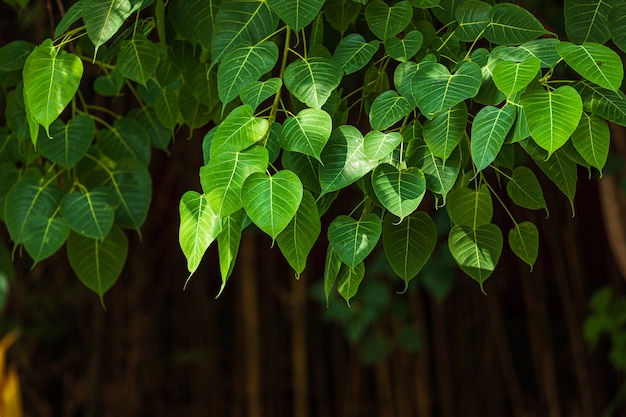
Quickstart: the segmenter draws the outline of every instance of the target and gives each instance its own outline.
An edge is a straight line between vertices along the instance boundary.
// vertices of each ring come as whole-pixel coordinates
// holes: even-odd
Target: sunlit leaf
[[[123,76],[140,84],[145,85],[156,69],[159,62],[159,52],[157,47],[143,35],[137,33],[130,39],[123,42],[117,59],[117,69]]]
[[[384,43],[387,54],[396,60],[401,62],[405,62],[412,58],[418,52],[422,45],[423,39],[423,35],[418,30],[412,30],[400,37],[394,36],[386,39]]]
[[[410,157],[411,165],[416,166],[424,173],[428,189],[437,194],[442,195],[444,204],[448,193],[453,187],[456,182],[459,175],[461,164],[460,153],[457,148],[444,163],[443,160],[435,156],[429,149],[425,142],[419,138],[411,142],[411,150]]]
[[[90,191],[82,193],[77,191],[71,192],[65,195],[61,202],[61,213],[72,230],[82,236],[95,239],[104,239],[109,233],[113,226],[115,210],[117,203],[115,196],[107,189],[103,187],[99,187]]]
[[[605,88],[616,91],[621,87],[624,74],[623,64],[619,56],[612,50],[606,46],[597,43],[587,42],[582,45],[578,45],[568,42],[562,42],[557,45],[557,50],[569,66],[585,78]]]
[[[519,44],[536,39],[547,32],[541,23],[527,10],[517,5],[510,3],[499,3],[492,7],[489,12],[490,22],[485,34],[486,39],[497,44]]]
[[[82,15],[86,30],[89,37],[95,47],[95,56],[101,45],[108,41],[119,29],[128,17],[141,6],[142,1],[130,0],[83,0]]]
[[[436,157],[440,158],[445,162],[458,145],[466,131],[468,119],[468,112],[465,103],[462,102],[449,109],[436,115],[430,120],[425,120],[423,128],[423,137],[429,149]]]
[[[320,155],[331,134],[332,128],[332,119],[325,111],[312,108],[302,109],[295,117],[290,117],[286,119],[281,130],[280,141],[281,147],[286,150],[299,152],[313,157],[320,161]]]
[[[222,219],[222,230],[217,237],[220,269],[222,281],[217,297],[223,292],[229,278],[231,275],[236,261],[241,239],[244,213],[243,208],[227,216]]]
[[[212,159],[214,155],[218,155],[226,150],[233,151],[238,151],[243,150],[261,140],[268,130],[269,124],[265,118],[254,117],[252,108],[248,105],[241,105],[231,111],[225,119],[219,124],[212,141],[210,150]]]
[[[307,59],[298,59],[287,66],[283,79],[284,83],[287,88],[296,98],[310,107],[317,108],[321,108],[328,99],[333,91],[339,86],[343,75],[343,70],[340,65],[330,59],[315,57],[310,57]]]
[[[370,124],[374,130],[385,130],[393,125],[412,111],[412,107],[406,98],[398,95],[398,93],[392,90],[388,90],[379,95],[374,101],[371,106],[369,114]]]
[[[595,85],[591,83],[583,82],[576,85],[576,87],[583,99],[585,109],[589,109],[593,113],[609,121],[611,121],[622,126],[626,126],[626,97],[620,89],[616,92]]]
[[[350,307],[350,299],[354,297],[358,291],[358,288],[364,278],[365,272],[365,268],[363,263],[360,263],[352,267],[346,265],[342,265],[337,277],[338,292],[344,299]]]
[[[333,220],[328,229],[328,239],[334,250],[342,261],[351,268],[353,268],[364,260],[371,252],[379,241],[382,230],[382,223],[379,217],[375,213],[370,213],[357,220],[345,215],[339,216]]]
[[[332,58],[343,68],[345,75],[353,73],[365,67],[370,61],[379,48],[380,43],[376,40],[366,42],[362,35],[357,33],[352,33],[341,39]]]
[[[423,199],[426,189],[426,182],[424,174],[417,167],[411,167],[400,170],[388,164],[381,164],[373,171],[371,180],[376,195],[385,208],[398,217],[401,221],[416,210]]]
[[[540,67],[540,62],[538,58],[533,57],[529,57],[520,62],[501,61],[493,68],[493,80],[498,89],[508,96],[512,95],[526,87],[538,74]]]
[[[572,135],[572,142],[577,151],[584,159],[588,163],[601,171],[606,163],[609,151],[610,139],[610,131],[607,122],[603,119],[594,115],[589,115],[584,112],[578,126]]]
[[[476,115],[472,124],[471,133],[471,149],[472,159],[477,170],[480,171],[487,167],[496,159],[507,136],[514,123],[516,112],[516,108],[511,105],[507,105],[501,108],[490,106],[483,107]]]
[[[364,138],[364,154],[369,160],[376,161],[380,160],[388,156],[402,141],[402,135],[397,132],[384,133],[375,130],[367,133]]]
[[[491,222],[493,215],[493,204],[491,194],[485,184],[479,190],[475,190],[465,187],[454,188],[449,194],[446,208],[452,223],[456,225],[468,226],[474,228]]]
[[[517,166],[513,172],[511,177],[507,183],[506,189],[509,196],[513,202],[519,206],[533,210],[540,209],[544,209],[548,215],[548,210],[540,184],[535,175],[527,166]]]
[[[282,80],[279,78],[271,78],[265,81],[255,81],[248,84],[241,89],[239,94],[242,102],[251,106],[252,110],[256,110],[259,105],[264,101],[277,94],[282,86]]]
[[[459,25],[454,32],[460,41],[471,42],[483,35],[490,21],[489,15],[492,5],[482,1],[476,0],[471,0],[460,3],[454,11],[455,17]]]

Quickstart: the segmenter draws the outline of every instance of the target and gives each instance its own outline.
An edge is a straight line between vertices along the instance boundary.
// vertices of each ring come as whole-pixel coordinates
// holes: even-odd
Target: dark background
[[[539,258],[532,272],[506,248],[496,272],[485,282],[485,296],[477,284],[454,268],[443,237],[434,257],[405,294],[396,294],[404,285],[376,255],[368,265],[368,274],[349,311],[338,297],[326,308],[319,295],[326,247],[317,245],[309,260],[309,266],[299,281],[267,237],[247,229],[234,273],[220,299],[215,298],[221,282],[214,246],[184,291],[187,266],[178,245],[178,201],[185,190],[198,189],[203,131],[195,131],[190,140],[182,131],[167,153],[155,150],[152,157],[153,202],[140,238],[131,232],[128,262],[117,284],[105,295],[106,313],[95,295],[82,286],[70,269],[64,251],[31,269],[31,260],[17,257],[9,301],[0,318],[0,327],[7,330],[18,325],[24,333],[8,355],[20,374],[25,416],[104,417],[132,416],[300,417],[315,416],[444,417],[467,416],[599,416],[620,388],[624,377],[610,367],[607,339],[592,351],[582,337],[583,320],[589,314],[588,301],[595,288],[610,284],[618,294],[624,294],[624,279],[612,253],[626,250],[619,242],[626,234],[622,218],[626,206],[619,169],[606,173],[600,183],[581,170],[574,218],[566,199],[551,182],[541,181],[551,213],[520,211],[517,217],[536,222],[541,234]],[[36,0],[22,15],[0,3],[0,46],[15,39],[27,39],[37,43],[49,35],[48,3]],[[556,30],[562,25],[557,3],[526,3]],[[626,132],[621,128],[613,129],[616,159],[611,164],[619,168]],[[504,229],[511,227],[504,216],[497,221]],[[8,244],[6,229],[1,226],[0,237]],[[445,225],[445,212],[436,217]]]

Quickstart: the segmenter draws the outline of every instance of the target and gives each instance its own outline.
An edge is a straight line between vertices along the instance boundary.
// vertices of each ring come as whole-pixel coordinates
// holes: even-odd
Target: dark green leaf
[[[405,29],[411,20],[413,12],[411,5],[406,1],[400,1],[391,6],[380,0],[375,0],[369,3],[365,11],[365,16],[369,29],[380,39],[384,41],[396,35]]]
[[[357,220],[345,215],[339,216],[333,220],[328,229],[328,239],[334,250],[342,261],[351,268],[355,267],[365,259],[372,251],[380,238],[382,227],[380,218],[375,213],[370,213]]]
[[[514,229],[510,230],[508,237],[509,245],[513,251],[519,258],[530,266],[532,272],[532,268],[538,256],[539,238],[539,234],[537,228],[533,223],[525,221],[516,225]]]

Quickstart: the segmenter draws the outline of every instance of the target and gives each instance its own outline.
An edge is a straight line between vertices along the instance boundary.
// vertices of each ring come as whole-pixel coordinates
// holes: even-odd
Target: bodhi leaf
[[[194,45],[199,44],[205,48],[210,49],[212,36],[219,0],[197,1],[175,0],[167,2],[167,7],[169,20],[177,33]],[[163,41],[161,35],[158,37]]]
[[[244,210],[240,209],[222,219],[222,230],[217,237],[219,261],[222,283],[216,298],[220,296],[225,287],[228,280],[233,271],[239,248],[241,239],[244,214]]]
[[[268,121],[264,118],[254,117],[252,108],[248,105],[241,105],[231,111],[225,119],[219,125],[212,140],[210,150],[211,159],[214,155],[218,155],[227,150],[232,151],[240,151],[249,147],[262,139],[267,132],[269,125]]]
[[[117,60],[117,69],[123,76],[140,84],[145,86],[147,81],[152,75],[158,66],[159,60],[159,50],[154,44],[144,36],[137,33],[129,40],[122,42],[119,54]]]
[[[380,39],[384,41],[396,35],[406,28],[411,20],[413,13],[413,9],[407,1],[401,1],[392,6],[387,5],[386,3],[380,0],[376,0],[369,3],[365,11],[365,18],[371,31]]]
[[[608,19],[609,29],[613,43],[617,46],[623,51],[626,51],[626,4],[618,4],[612,9]]]
[[[305,269],[307,258],[319,236],[321,229],[320,215],[313,195],[308,191],[304,191],[303,197],[298,209],[293,218],[287,226],[278,236],[276,240],[282,253],[296,273],[297,279]]]
[[[348,216],[341,215],[333,220],[328,229],[328,239],[333,248],[343,263],[353,268],[364,260],[372,251],[380,238],[382,227],[380,218],[375,213],[368,213],[359,220],[356,220]]]
[[[67,254],[70,264],[80,280],[86,287],[98,294],[103,305],[103,294],[110,289],[119,277],[125,263],[128,251],[128,241],[126,236],[120,228],[114,227],[104,239],[90,239],[74,233],[70,234],[67,241]]]
[[[423,39],[423,35],[418,30],[412,30],[404,35],[402,38],[395,36],[386,39],[384,43],[387,54],[396,60],[402,62],[406,62],[418,52],[422,45]]]
[[[241,192],[243,206],[251,220],[262,230],[274,240],[287,226],[294,217],[302,200],[303,192],[302,184],[297,175],[288,170],[282,170],[271,176],[257,172],[252,174],[244,181]]]
[[[583,98],[585,109],[590,111],[600,117],[618,124],[622,126],[626,126],[626,97],[620,89],[616,92],[595,85],[587,82],[581,82],[575,86]]]
[[[329,244],[327,249],[325,261],[324,274],[324,290],[326,302],[328,308],[329,303],[329,299],[330,293],[335,284],[338,275],[342,265],[344,265],[338,255],[331,245]]]
[[[574,88],[569,86],[562,86],[553,91],[539,90],[533,90],[525,92],[520,99],[525,112],[526,118],[531,135],[537,144],[548,152],[548,158],[567,141],[578,125],[582,114],[582,101],[580,96]]]
[[[285,120],[280,136],[280,143],[282,148],[286,150],[299,152],[313,157],[320,161],[320,155],[330,136],[332,131],[332,120],[330,115],[323,110],[311,108],[307,108],[300,111],[296,117],[290,117]]]
[[[420,271],[430,257],[435,247],[437,239],[437,230],[434,222],[426,212],[415,212],[398,223],[396,218],[390,214],[385,216],[382,229],[382,237],[385,254],[393,270],[405,283],[405,292],[409,283]]]
[[[181,198],[179,208],[180,217],[179,242],[181,248],[187,260],[187,266],[191,276],[197,269],[205,252],[210,245],[217,237],[221,231],[222,227],[222,222],[218,214],[211,209],[205,196],[194,191],[186,191]]]
[[[113,170],[107,169],[108,178],[106,184],[109,189],[116,197],[119,202],[115,214],[115,223],[121,227],[138,230],[145,220],[150,206],[152,185],[150,174],[145,165],[135,159],[127,158],[123,158],[118,161]]]
[[[596,168],[601,172],[607,160],[610,142],[610,131],[607,122],[603,119],[592,114],[590,115],[584,113],[578,126],[572,135],[572,142],[575,148],[585,161]]]
[[[338,292],[344,299],[349,307],[350,305],[350,299],[354,297],[358,291],[358,288],[364,277],[365,273],[365,268],[363,263],[360,263],[352,267],[346,265],[342,265],[338,273],[337,280]]]
[[[50,134],[53,139],[39,141],[39,149],[44,156],[52,161],[65,168],[72,168],[86,153],[94,138],[96,129],[94,121],[89,117],[85,115],[78,115],[74,117],[65,125],[58,119],[50,125]]]
[[[618,4],[618,0],[565,0],[563,10],[564,10],[565,28],[568,39],[578,44],[586,42],[595,42],[603,44],[609,39],[610,35],[608,23],[608,17],[613,6]]]
[[[390,155],[393,150],[402,143],[402,135],[397,132],[383,133],[375,130],[367,133],[364,139],[364,154],[369,160],[376,161],[380,160]]]
[[[424,122],[423,131],[423,137],[429,149],[436,157],[440,158],[445,162],[456,148],[466,131],[468,119],[468,113],[466,105],[463,101],[451,108],[438,114],[431,119]]]
[[[482,1],[474,0],[470,0],[459,4],[454,11],[456,20],[459,24],[455,31],[455,34],[460,41],[471,42],[479,38],[484,32],[490,22],[489,13],[492,6],[489,4]]]
[[[54,254],[66,241],[70,233],[70,229],[64,218],[59,216],[59,212],[56,211],[50,215],[36,214],[30,217],[28,223],[25,224],[24,233],[24,239],[23,243],[26,250],[36,263]]]
[[[148,166],[151,154],[150,140],[147,129],[138,121],[128,117],[124,117],[115,121],[114,125],[109,129],[100,129],[97,133],[96,138],[96,142],[99,148],[109,157],[115,160],[125,157],[135,159]]]
[[[328,24],[342,34],[346,31],[351,24],[354,23],[359,16],[362,6],[352,0],[326,0],[323,7],[324,17]]]
[[[318,14],[324,4],[324,0],[268,0],[269,5],[276,14],[289,26],[296,32],[309,25]]]
[[[241,89],[239,94],[242,102],[250,106],[254,110],[264,101],[278,93],[278,92],[282,86],[282,80],[279,78],[271,78],[265,81],[255,81],[248,84]]]
[[[241,46],[234,49],[226,55],[224,57],[217,73],[217,81],[219,97],[224,106],[238,96],[242,88],[248,84],[259,79],[259,77],[272,69],[276,63],[278,58],[278,48],[274,42],[267,41],[256,45],[248,46]]]
[[[47,40],[42,45],[35,48],[25,61],[23,72],[24,86],[24,94],[28,112],[36,122],[44,126],[47,132],[49,126],[62,112],[74,96],[78,88],[83,72],[82,62],[77,56],[54,48],[51,41]]]
[[[428,119],[432,119],[437,113],[446,111],[461,102],[476,95],[480,88],[482,81],[482,73],[480,67],[475,63],[468,61],[460,65],[454,74],[450,74],[446,67],[438,63],[428,63],[420,66],[412,81],[412,91],[414,92],[417,104],[421,111]]]
[[[461,164],[460,152],[457,148],[445,162],[433,154],[425,143],[420,139],[415,139],[411,144],[410,160],[412,165],[416,166],[424,173],[428,189],[437,194],[443,196],[443,204],[445,204],[445,200],[448,193],[453,187],[456,182],[459,175]]]
[[[447,211],[453,224],[467,226],[474,228],[491,222],[493,215],[493,204],[490,191],[487,186],[483,185],[478,191],[465,187],[456,188],[449,193],[448,198],[448,203],[446,206]]]
[[[500,3],[493,6],[489,11],[490,23],[485,33],[485,38],[491,42],[500,45],[520,44],[529,41],[533,40],[547,33],[542,24],[527,10],[517,5],[509,3]]]
[[[99,47],[110,39],[119,29],[128,17],[141,6],[142,1],[128,0],[83,0],[82,15],[87,34],[95,47],[94,57],[97,53]]]
[[[379,48],[380,43],[376,39],[366,43],[362,35],[356,33],[352,33],[341,39],[335,50],[333,58],[342,68],[346,75],[353,73],[365,67],[370,61]]]
[[[464,272],[479,283],[481,289],[484,293],[483,285],[485,281],[492,273],[497,265],[502,251],[503,243],[503,238],[501,230],[495,224],[490,223],[474,228],[468,226],[456,225],[452,228],[449,234],[448,244],[450,251],[457,263]]]
[[[388,90],[377,96],[371,106],[369,114],[370,124],[374,130],[385,130],[393,125],[401,119],[409,114],[413,109],[408,100],[404,97],[398,95],[398,93],[392,90]]]
[[[340,84],[343,74],[343,70],[340,65],[330,59],[318,57],[310,57],[307,59],[299,59],[288,65],[285,71],[283,80],[286,87],[296,98],[310,107],[317,108],[321,108],[326,102],[332,93]]]
[[[71,192],[65,195],[60,206],[61,212],[71,229],[82,236],[94,239],[103,239],[108,235],[113,226],[116,202],[117,203],[115,196],[107,189],[103,187],[99,187],[90,191],[84,193],[78,192]]]
[[[426,190],[426,181],[423,173],[417,167],[410,167],[406,169],[400,170],[389,164],[381,164],[373,171],[371,180],[376,195],[385,208],[398,217],[401,221],[417,209],[422,200]]]
[[[560,42],[557,46],[557,50],[569,66],[573,68],[576,72],[588,80],[610,90],[617,91],[621,86],[624,74],[623,64],[619,56],[612,50],[606,46],[597,43],[589,42],[580,45],[576,45],[570,42]]]
[[[535,175],[527,166],[517,166],[513,172],[511,177],[507,183],[507,193],[513,202],[519,206],[532,210],[545,209],[547,216],[548,210],[540,184]]]
[[[539,239],[539,234],[537,228],[534,223],[526,221],[516,225],[514,229],[510,230],[508,236],[509,245],[513,251],[519,258],[530,266],[531,272],[538,255]]]
[[[481,171],[492,163],[496,159],[509,132],[513,125],[515,119],[516,111],[515,107],[511,105],[507,105],[501,108],[490,106],[483,107],[476,115],[472,124],[471,133],[471,149],[472,159],[476,167],[477,171]]]
[[[498,89],[508,96],[511,96],[526,87],[538,74],[540,67],[540,62],[538,58],[533,57],[529,57],[520,62],[515,62],[503,60],[497,63],[493,70],[493,80]]]

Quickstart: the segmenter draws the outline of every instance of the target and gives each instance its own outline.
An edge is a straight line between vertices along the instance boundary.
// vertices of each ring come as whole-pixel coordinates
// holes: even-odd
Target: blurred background
[[[128,262],[118,282],[105,296],[106,312],[97,298],[74,277],[63,251],[33,268],[29,259],[18,256],[12,261],[6,228],[0,226],[0,273],[11,283],[0,318],[0,336],[17,327],[22,333],[6,355],[19,376],[25,416],[102,417],[134,416],[299,417],[320,416],[437,417],[545,416],[556,417],[626,416],[624,374],[626,367],[626,196],[625,192],[626,130],[613,128],[613,155],[600,182],[581,170],[574,217],[566,198],[548,181],[541,182],[551,213],[520,211],[516,217],[535,222],[540,230],[540,255],[532,272],[506,248],[496,272],[485,282],[485,296],[476,283],[458,271],[447,248],[447,217],[444,209],[436,214],[441,239],[432,259],[403,295],[403,282],[395,277],[382,256],[373,255],[364,281],[350,308],[337,296],[327,306],[321,289],[326,248],[318,245],[309,258],[309,266],[299,281],[268,238],[252,230],[245,231],[235,271],[222,295],[215,299],[221,282],[215,248],[211,248],[185,290],[186,262],[178,246],[178,201],[185,190],[200,189],[197,170],[202,164],[200,148],[205,131],[181,132],[167,153],[155,150],[150,166],[153,179],[153,204],[140,239],[131,232]],[[0,4],[0,47],[17,38],[38,43],[49,35],[48,2],[34,0],[20,12],[7,0]],[[542,19],[559,29],[559,4],[526,2]],[[125,104],[122,98],[113,104],[123,113]]]

